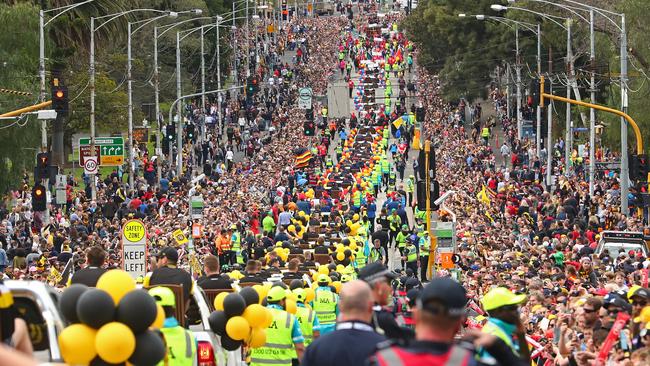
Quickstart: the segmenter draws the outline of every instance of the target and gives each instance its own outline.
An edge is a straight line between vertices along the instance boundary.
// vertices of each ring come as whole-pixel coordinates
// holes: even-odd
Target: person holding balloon
[[[308,302],[308,295],[306,290],[302,288],[297,288],[292,291],[296,297],[297,310],[295,314],[299,322],[305,341],[305,347],[307,347],[316,339],[320,336],[320,324],[317,316],[314,310],[305,305],[305,302]],[[314,293],[312,289],[311,293],[313,298]]]
[[[161,286],[149,289],[149,294],[155,299],[157,304],[161,305],[165,314],[165,319],[160,331],[163,335],[167,346],[166,366],[192,366],[197,350],[197,344],[194,335],[189,331],[182,327],[174,316],[175,312],[175,296],[171,289]]]
[[[266,343],[261,347],[252,349],[249,366],[265,366],[269,365],[280,366],[291,366],[294,358],[301,360],[304,352],[304,338],[298,321],[295,316],[284,310],[286,303],[286,290],[278,285],[270,289],[267,294],[267,307],[271,312],[273,320],[270,325],[266,328]]]

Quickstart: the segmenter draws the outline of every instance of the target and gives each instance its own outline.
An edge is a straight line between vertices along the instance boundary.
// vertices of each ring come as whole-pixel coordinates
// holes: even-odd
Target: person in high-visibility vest
[[[406,192],[408,196],[408,201],[406,206],[411,207],[413,203],[413,197],[415,186],[415,179],[414,175],[410,175],[406,183]]]
[[[386,157],[382,157],[381,160],[381,166],[382,180],[383,184],[387,186],[388,185],[388,181],[389,175],[391,171],[391,167],[390,163]]]
[[[231,237],[231,249],[235,256],[235,260],[232,264],[241,262],[237,259],[241,256],[241,235],[239,232],[236,224],[232,224],[231,227],[232,234]]]
[[[530,364],[530,352],[526,338],[525,325],[523,325],[519,314],[519,305],[526,301],[526,295],[522,294],[518,295],[515,294],[505,287],[496,287],[487,292],[481,300],[484,310],[488,311],[489,317],[481,332],[491,334],[504,341],[514,354],[520,357],[524,364]],[[484,349],[480,349],[477,358],[480,362],[488,364],[496,364],[496,359]]]
[[[364,252],[365,248],[362,246],[358,246],[356,251],[355,256],[356,265],[357,269],[362,269],[366,264],[366,257]]]
[[[296,296],[297,310],[295,315],[298,320],[304,339],[304,346],[307,347],[316,339],[320,336],[320,324],[315,311],[305,305],[306,293],[302,288],[293,289],[293,292]]]
[[[267,366],[271,365],[292,366],[292,360],[296,355],[298,360],[302,359],[304,348],[304,339],[299,322],[295,316],[284,310],[286,294],[286,290],[279,286],[274,286],[269,291],[266,298],[267,302],[267,307],[274,319],[266,330],[266,342],[264,346],[252,349],[249,366]]]
[[[409,228],[407,224],[403,224],[401,228],[401,231],[396,235],[395,239],[397,247],[402,258],[402,268],[404,268],[406,252],[405,251],[407,239],[408,238],[410,234],[409,232]]]
[[[412,240],[408,239],[404,248],[404,251],[402,259],[406,264],[406,268],[411,269],[416,276],[417,274],[418,262],[418,258],[417,247]]]
[[[325,124],[327,123],[328,113],[328,108],[325,106],[323,106],[321,110],[322,120],[323,118],[323,123]]]
[[[191,332],[180,325],[175,317],[175,308],[176,304],[174,292],[167,287],[160,286],[152,288],[147,292],[156,300],[157,304],[161,305],[165,313],[165,318],[163,326],[159,331],[163,334],[167,350],[165,358],[159,365],[178,366],[192,366],[197,353],[197,345],[195,337]]]
[[[429,256],[431,247],[431,239],[429,235],[428,231],[424,230],[423,235],[419,238],[420,261],[421,279],[422,283],[427,281],[427,277],[429,260]]]
[[[482,128],[481,136],[484,140],[485,145],[487,146],[489,142],[490,135],[490,131],[489,127],[486,126]]]
[[[317,278],[318,287],[315,291],[315,296],[313,302],[313,308],[317,315],[321,326],[320,329],[320,334],[324,335],[334,330],[339,310],[338,309],[338,304],[339,298],[337,294],[332,291],[329,285],[329,277],[324,274],[320,274]]]
[[[362,196],[359,185],[358,187],[357,185],[357,189],[352,195],[352,209],[356,212],[360,211],[362,200]]]

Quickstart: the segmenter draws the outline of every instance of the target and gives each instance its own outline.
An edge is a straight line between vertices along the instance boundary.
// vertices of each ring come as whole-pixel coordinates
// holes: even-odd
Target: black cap
[[[611,292],[606,295],[603,299],[603,307],[608,310],[613,307],[615,307],[627,312],[630,312],[632,309],[632,307],[628,301],[627,301],[619,294],[615,292]]]
[[[176,263],[177,263],[178,259],[178,253],[176,249],[170,246],[161,249],[157,256],[159,259],[163,257],[167,258],[169,262]]]
[[[390,271],[384,266],[381,263],[375,262],[364,267],[359,273],[358,278],[370,284],[372,284],[382,279],[394,279],[398,277],[394,272]]]
[[[646,288],[641,287],[637,289],[629,296],[630,298],[635,297],[640,297],[646,299],[650,299],[650,290]]]
[[[432,280],[420,293],[418,300],[418,307],[434,314],[446,314],[452,316],[462,316],[465,312],[465,307],[467,303],[466,291],[461,284],[448,277],[440,277]],[[433,301],[444,306],[444,310],[432,303]]]

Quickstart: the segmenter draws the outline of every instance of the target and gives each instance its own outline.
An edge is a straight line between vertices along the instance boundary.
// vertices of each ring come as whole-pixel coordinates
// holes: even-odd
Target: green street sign
[[[124,141],[123,137],[95,137],[95,149],[99,156],[99,166],[121,166],[124,162]],[[79,138],[80,160],[80,164],[83,165],[85,157],[90,156],[90,138]]]

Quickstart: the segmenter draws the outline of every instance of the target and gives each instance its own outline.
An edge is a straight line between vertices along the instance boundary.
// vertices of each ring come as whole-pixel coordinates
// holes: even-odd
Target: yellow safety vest
[[[192,366],[197,351],[196,348],[196,343],[191,333],[181,326],[174,326],[176,327],[162,328],[160,330],[164,336],[167,349],[167,363],[163,360],[157,365]]]
[[[482,137],[487,138],[489,138],[490,134],[489,128],[485,127],[482,130],[482,134],[481,132]]]
[[[295,352],[293,344],[292,333],[292,328],[295,318],[289,313],[285,311],[273,308],[268,308],[271,312],[273,316],[273,321],[270,326],[266,329],[266,342],[264,346],[252,349],[250,361],[250,366],[263,366],[270,365],[291,366]]]
[[[315,311],[320,323],[324,325],[329,324],[334,324],[336,321],[336,315],[337,295],[330,291],[324,290],[320,290],[315,292],[315,297],[313,301],[313,310]]]
[[[363,246],[359,246],[357,250],[355,260],[356,260],[357,268],[360,269],[366,266],[366,259]]]
[[[360,207],[361,205],[361,192],[359,191],[355,191],[353,195],[353,206]]]
[[[236,251],[240,251],[241,249],[241,237],[239,233],[238,232],[234,232],[232,235],[231,240],[232,246],[232,250]]]
[[[410,245],[405,248],[408,250],[407,258],[407,262],[413,262],[417,260],[417,250],[415,246],[414,245]]]
[[[488,321],[482,329],[481,331],[485,333],[493,335],[499,338],[505,342],[512,350],[518,356],[518,350],[511,337],[501,328],[493,323]]]
[[[309,346],[313,341],[313,325],[314,317],[316,316],[314,311],[306,307],[297,306],[296,316],[299,322],[301,330],[303,334],[305,341],[304,343],[305,347]]]

